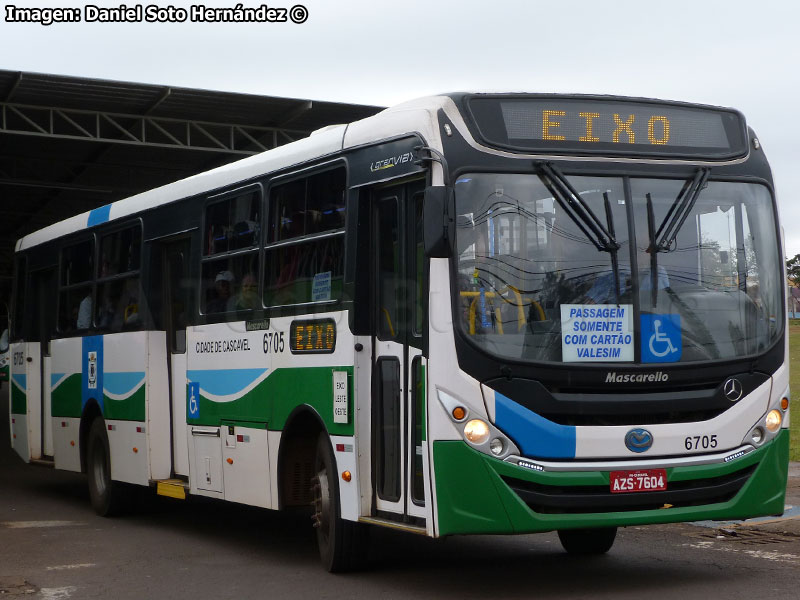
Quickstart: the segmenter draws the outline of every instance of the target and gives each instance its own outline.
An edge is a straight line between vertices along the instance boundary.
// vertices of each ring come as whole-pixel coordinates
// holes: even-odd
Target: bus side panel
[[[277,506],[278,489],[276,462],[280,452],[281,434],[293,412],[301,406],[318,416],[328,434],[348,437],[340,452],[333,446],[338,463],[344,460],[354,479],[346,487],[358,488],[353,439],[355,414],[353,408],[353,343],[344,312],[330,312],[290,318],[271,318],[263,329],[249,331],[243,322],[221,323],[192,327],[187,330],[186,418],[189,446],[191,493],[212,496],[265,507]],[[335,372],[345,372],[349,383],[347,423],[335,423],[333,401]],[[345,498],[348,513],[356,519],[359,509],[357,496]],[[302,323],[293,340],[289,338],[293,320]],[[256,489],[252,477],[256,477]]]
[[[187,358],[186,353],[172,354],[171,359],[172,412],[174,472],[178,475],[189,476],[190,472],[189,459],[189,447],[187,423],[186,386]]]
[[[53,442],[53,430],[52,407],[51,399],[52,395],[52,359],[49,355],[42,358],[43,362],[42,380],[41,384],[43,388],[43,402],[44,402],[42,419],[44,423],[44,438],[42,444],[42,454],[48,457],[52,457],[54,453]]]
[[[56,469],[75,471],[81,471],[79,439],[82,408],[82,338],[65,338],[51,341],[50,376],[50,411],[53,435],[53,454]]]
[[[163,332],[130,332],[103,336],[102,345],[103,360],[102,365],[102,411],[108,427],[108,435],[111,457],[111,475],[114,480],[147,486],[150,479],[166,479],[170,474],[169,423],[169,400],[166,370],[166,342]]]
[[[10,414],[12,447],[25,462],[41,458],[41,395],[39,343],[20,343],[11,345],[11,355],[12,359],[10,389]]]
[[[106,420],[111,464],[111,478],[116,481],[141,485],[148,485],[147,460],[147,434],[142,423],[134,421]]]
[[[167,367],[166,336],[165,332],[151,331],[147,333],[147,393],[146,397],[149,475],[150,479],[165,479],[170,477],[172,468],[171,461],[171,438],[170,393]],[[179,403],[177,397],[174,402]]]
[[[222,455],[224,471],[224,496],[225,500],[272,509],[269,476],[271,469],[264,466],[270,464],[267,429],[261,428],[243,427],[231,424],[222,428]]]

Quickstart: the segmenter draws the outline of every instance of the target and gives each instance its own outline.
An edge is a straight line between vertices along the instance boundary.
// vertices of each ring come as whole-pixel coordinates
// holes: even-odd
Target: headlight
[[[474,444],[479,445],[483,444],[488,439],[490,432],[488,424],[482,420],[478,419],[473,419],[468,421],[464,428],[464,434],[468,441]]]
[[[490,450],[495,456],[499,456],[504,452],[505,448],[505,444],[501,438],[494,438],[490,443]]]
[[[754,443],[758,445],[764,440],[764,432],[760,427],[756,427],[751,434],[751,438]]]
[[[777,431],[781,427],[782,418],[781,414],[778,410],[772,409],[768,414],[765,421],[765,425],[768,430],[773,433]]]

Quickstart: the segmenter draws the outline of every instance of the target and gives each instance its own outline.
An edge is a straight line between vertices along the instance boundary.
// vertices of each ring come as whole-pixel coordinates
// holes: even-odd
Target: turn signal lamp
[[[781,409],[784,411],[788,410],[789,406],[789,400],[787,397],[783,397],[781,401]]]
[[[478,419],[472,419],[466,423],[464,430],[464,434],[468,441],[476,445],[480,445],[486,442],[490,434],[490,430],[488,424],[482,420]]]
[[[342,479],[346,482],[350,482],[352,478],[351,472],[346,470],[342,473]]]
[[[452,415],[455,420],[459,421],[463,420],[466,416],[466,411],[464,407],[458,406],[452,410]]]
[[[781,414],[778,410],[772,409],[768,414],[765,421],[765,425],[768,430],[773,433],[777,431],[781,427],[782,418]]]

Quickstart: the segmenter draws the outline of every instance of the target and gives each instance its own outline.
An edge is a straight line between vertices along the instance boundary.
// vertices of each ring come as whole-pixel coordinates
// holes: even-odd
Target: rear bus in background
[[[103,516],[123,510],[126,485],[138,485],[175,498],[197,495],[268,508],[309,507],[325,568],[339,572],[362,564],[370,527],[383,526],[431,536],[557,531],[567,552],[600,553],[610,550],[619,526],[711,519],[734,519],[782,513],[787,473],[789,433],[785,274],[772,175],[758,139],[732,109],[632,98],[522,94],[451,94],[413,101],[350,125],[330,127],[298,142],[90,211],[26,236],[17,243],[11,339],[11,443],[23,460],[86,473],[93,506]]]

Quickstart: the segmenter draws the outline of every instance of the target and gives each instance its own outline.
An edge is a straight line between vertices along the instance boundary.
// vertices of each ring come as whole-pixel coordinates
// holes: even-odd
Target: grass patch
[[[800,319],[789,319],[789,326],[790,362],[790,388],[791,394],[790,423],[791,439],[790,460],[795,461],[800,461]]]

